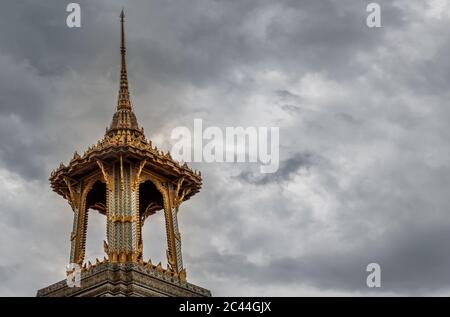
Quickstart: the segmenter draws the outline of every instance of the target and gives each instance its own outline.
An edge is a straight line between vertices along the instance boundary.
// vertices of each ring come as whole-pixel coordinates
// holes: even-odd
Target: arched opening
[[[96,210],[102,214],[106,214],[106,184],[100,181],[96,181],[89,192],[86,199],[86,208]]]
[[[86,244],[85,262],[90,261],[94,263],[96,258],[101,259],[105,256],[103,249],[103,241],[106,240],[106,220],[104,215],[106,214],[106,184],[100,181],[96,181],[89,192],[86,198],[86,207],[88,211],[88,220]]]
[[[154,184],[150,181],[146,181],[139,186],[139,207],[142,227],[143,251],[143,258],[146,262],[150,258],[154,264],[161,262],[164,266],[166,263],[166,245],[165,222],[163,207],[163,197]]]
[[[150,181],[145,181],[144,183],[140,184],[139,189],[139,209],[142,221],[148,217],[153,214],[158,210],[163,209],[163,198],[161,194],[154,184]]]

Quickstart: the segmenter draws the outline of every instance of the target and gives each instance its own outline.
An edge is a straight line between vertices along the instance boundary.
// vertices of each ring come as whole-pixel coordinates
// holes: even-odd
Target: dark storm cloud
[[[158,9],[150,10],[149,29],[155,30],[142,36],[150,40],[137,43],[140,52],[135,61],[152,69],[153,73],[162,75],[169,80],[183,80],[202,86],[223,82],[231,85],[227,78],[236,70],[257,67],[265,69],[278,69],[294,76],[310,71],[327,73],[341,80],[364,71],[353,59],[354,55],[360,51],[374,51],[383,36],[383,32],[375,32],[365,27],[365,15],[360,14],[365,11],[365,4],[361,2],[348,1],[336,3],[335,1],[310,1],[281,2],[263,1],[206,1],[204,6],[193,6],[190,2],[164,5],[164,15]],[[386,19],[392,26],[401,24],[401,11],[386,1]],[[176,22],[167,16],[177,16]],[[151,28],[156,23],[156,29]]]
[[[30,65],[24,62],[17,65],[12,57],[0,55],[0,67],[3,71],[0,80],[0,161],[10,169],[30,178],[42,177],[42,156],[45,151],[49,149],[47,139],[40,137],[33,133],[34,129],[44,122],[44,117],[48,114],[49,88],[47,79],[40,77]]]
[[[448,209],[449,168],[448,95],[450,67],[448,55],[450,22],[445,5],[441,12],[434,2],[381,1],[383,29],[369,29],[365,25],[367,3],[355,0],[259,1],[138,1],[126,4],[126,32],[130,88],[137,118],[155,144],[171,147],[168,136],[174,126],[191,124],[198,117],[216,126],[280,126],[280,168],[276,174],[262,175],[246,165],[197,164],[204,177],[203,191],[183,205],[180,219],[187,270],[194,281],[213,290],[213,294],[255,295],[276,287],[288,295],[301,288],[352,294],[372,294],[365,286],[365,266],[372,261],[382,265],[382,294],[422,295],[449,291],[450,263]],[[114,110],[118,85],[118,15],[123,3],[112,1],[79,1],[82,9],[82,28],[66,28],[65,2],[56,1],[9,1],[2,3],[0,18],[0,189],[1,234],[0,293],[7,295],[34,295],[37,288],[63,278],[71,219],[70,207],[48,189],[47,176],[51,169],[101,138]],[[155,242],[148,239],[159,234],[144,230],[145,251],[154,254]],[[40,260],[34,265],[23,257],[26,253]],[[32,241],[19,253],[19,241]],[[158,237],[164,243],[164,231]]]
[[[38,3],[26,0],[21,2],[9,1],[3,4],[3,8],[0,14],[0,26],[2,30],[0,34],[0,40],[4,43],[0,51],[4,54],[11,55],[18,61],[24,60],[37,70],[40,75],[50,76],[64,73],[71,69],[87,69],[101,60],[100,55],[114,48],[118,40],[116,30],[112,28],[112,22],[118,22],[114,14],[106,23],[102,19],[102,14],[109,12],[110,8],[104,7],[98,2],[89,2],[89,9],[82,11],[83,26],[79,29],[66,27],[66,7],[68,3],[53,0],[49,0]],[[84,9],[88,6],[88,1],[78,1]]]
[[[261,264],[250,261],[245,255],[223,254],[217,252],[205,254],[200,258],[190,259],[201,272],[203,267],[208,267],[221,277],[241,280],[251,283],[257,283],[261,285],[301,285],[312,286],[325,290],[366,291],[367,264],[374,262],[379,263],[382,268],[382,288],[376,291],[388,290],[400,294],[407,294],[418,295],[426,293],[430,294],[448,287],[450,280],[448,276],[448,268],[450,264],[449,248],[447,242],[450,238],[448,223],[431,228],[424,226],[418,227],[414,225],[400,233],[394,232],[379,240],[371,241],[365,244],[363,248],[343,252],[330,246],[324,246],[324,249],[304,257],[283,257]]]
[[[247,170],[240,173],[236,178],[241,181],[251,184],[256,185],[265,185],[269,183],[280,183],[285,181],[289,181],[292,177],[298,170],[302,168],[307,169],[314,164],[314,160],[311,154],[307,153],[296,153],[296,154],[281,162],[279,169],[275,173],[267,174],[262,174]]]

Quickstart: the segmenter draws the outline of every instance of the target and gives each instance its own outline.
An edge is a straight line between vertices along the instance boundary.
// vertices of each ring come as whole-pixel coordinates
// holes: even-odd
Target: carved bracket
[[[69,195],[68,200],[72,208],[73,209],[77,208],[79,203],[80,195],[73,187],[73,185],[77,183],[77,182],[73,180],[66,176],[64,178],[64,182],[66,183],[68,190]]]
[[[177,208],[180,206],[184,199],[186,195],[188,195],[191,191],[191,189],[190,188],[186,188],[182,190],[181,190],[182,185],[185,179],[186,178],[182,177],[177,181],[177,186],[175,192],[173,200],[174,200],[174,207]],[[180,194],[180,189],[181,191],[181,193]]]
[[[137,189],[139,185],[140,181],[140,176],[145,165],[147,161],[148,160],[144,160],[142,161],[141,161],[137,169],[134,180],[132,189],[133,191]]]
[[[112,178],[107,171],[105,167],[104,163],[97,159],[96,162],[98,165],[102,173],[105,183],[107,184],[107,188],[111,191],[113,190],[113,182]]]

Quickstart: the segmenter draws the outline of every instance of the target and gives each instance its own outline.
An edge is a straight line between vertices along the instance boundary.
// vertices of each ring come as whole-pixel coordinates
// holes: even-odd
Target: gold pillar
[[[138,205],[139,201],[138,192],[138,186],[136,186],[136,166],[120,157],[120,160],[112,164],[110,174],[102,163],[98,164],[103,166],[102,171],[106,179],[110,180],[107,192],[107,210],[106,214],[107,230],[107,243],[105,243],[105,249],[111,262],[136,262],[140,261],[142,253],[142,244],[140,240],[140,226]]]
[[[164,202],[164,208],[167,242],[168,247],[167,252],[167,260],[170,268],[180,276],[180,278],[184,278],[187,276],[183,267],[181,249],[181,238],[178,227],[177,212],[177,208],[174,204],[175,194],[172,184],[168,183],[167,186],[164,186],[164,192],[163,196]]]

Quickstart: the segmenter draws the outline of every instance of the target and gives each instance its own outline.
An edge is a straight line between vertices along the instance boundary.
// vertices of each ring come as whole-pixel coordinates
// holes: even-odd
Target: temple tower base
[[[145,297],[210,297],[212,293],[208,290],[173,277],[162,271],[152,268],[148,268],[140,264],[128,263],[109,263],[108,262],[98,264],[81,272],[81,287],[68,287],[66,279],[39,290],[36,295],[40,297]]]

